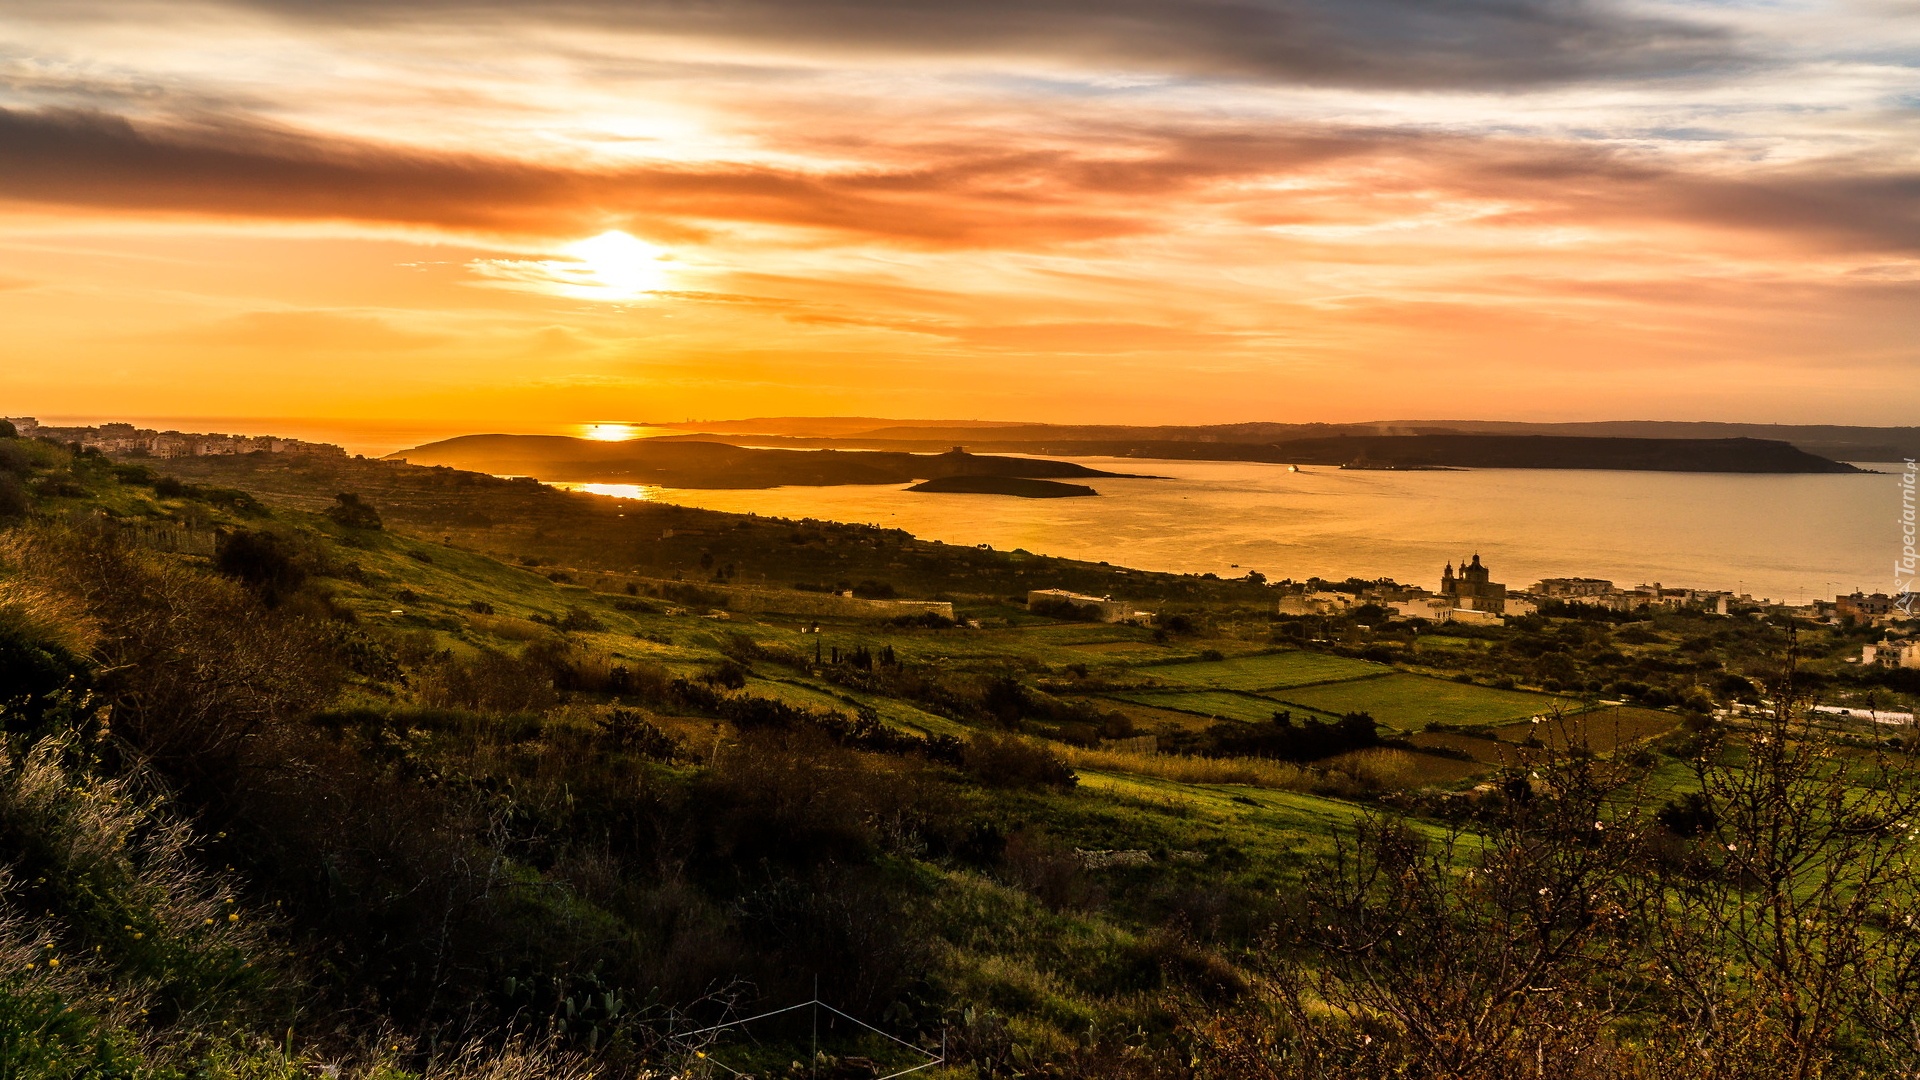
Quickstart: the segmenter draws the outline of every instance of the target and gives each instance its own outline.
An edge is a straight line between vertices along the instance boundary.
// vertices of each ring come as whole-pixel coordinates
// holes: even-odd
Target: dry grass
[[[76,600],[23,579],[33,555],[21,533],[0,540],[0,631],[23,641],[42,642],[57,646],[76,656],[87,656],[99,640],[99,625]]]
[[[1212,758],[1151,754],[1061,746],[1056,749],[1071,767],[1128,773],[1187,784],[1238,785],[1315,794],[1344,794],[1401,790],[1415,785],[1420,780],[1420,761],[1403,750],[1376,748],[1353,751],[1307,765],[1256,758]]]
[[[1189,784],[1232,784],[1304,792],[1312,789],[1317,779],[1311,770],[1291,763],[1249,758],[1206,758],[1060,746],[1058,751],[1071,767],[1124,772]]]
[[[468,622],[477,631],[506,640],[531,641],[548,637],[553,633],[550,628],[528,620],[513,617],[475,614],[468,616]]]
[[[1319,769],[1329,774],[1345,774],[1364,787],[1381,791],[1400,790],[1412,785],[1420,772],[1418,763],[1413,755],[1403,750],[1380,748],[1369,748],[1340,754],[1317,763]]]

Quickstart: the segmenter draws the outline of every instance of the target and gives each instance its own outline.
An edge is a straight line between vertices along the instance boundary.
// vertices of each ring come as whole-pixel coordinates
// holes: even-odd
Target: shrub
[[[746,686],[749,674],[748,670],[735,661],[728,660],[703,672],[700,677],[702,682],[729,690],[740,690]]]
[[[355,493],[337,493],[335,504],[324,511],[325,516],[341,527],[369,530],[378,530],[382,528],[382,521],[376,509]]]
[[[1013,788],[1054,787],[1066,789],[1077,785],[1078,778],[1059,755],[1047,746],[1012,736],[998,736],[983,733],[975,735],[965,746],[963,759],[966,770],[987,786]]]
[[[1655,814],[1656,821],[1666,830],[1679,837],[1691,838],[1712,832],[1719,822],[1719,817],[1712,809],[1708,799],[1702,792],[1695,791],[1686,793],[1666,803]]]
[[[1055,845],[1039,829],[1022,829],[1007,836],[1002,857],[1002,871],[1010,882],[1050,909],[1057,911],[1095,907],[1104,901],[1104,894],[1097,884],[1089,879],[1084,866],[1074,852]]]
[[[45,529],[18,537],[10,550],[26,582],[77,603],[100,628],[98,692],[113,706],[113,732],[173,779],[192,782],[220,775],[234,767],[242,743],[305,713],[330,694],[337,678],[323,639],[312,625],[270,612],[237,583],[119,543],[112,534]]]
[[[288,544],[279,536],[268,531],[240,529],[223,535],[218,544],[215,565],[220,572],[245,584],[269,607],[277,606],[283,598],[300,589],[309,575]]]
[[[8,521],[24,517],[31,513],[32,503],[24,487],[16,476],[7,472],[0,472],[0,521]]]
[[[0,715],[8,732],[44,733],[54,724],[83,728],[96,709],[87,694],[91,687],[91,671],[82,658],[96,641],[96,628],[77,606],[54,594],[19,581],[0,579],[0,672],[6,679],[0,686]]]
[[[459,708],[510,713],[545,710],[558,702],[552,667],[538,657],[519,657],[491,650],[483,650],[468,659],[444,655],[431,659],[412,675],[416,696],[421,703],[433,708]]]
[[[615,709],[600,720],[601,737],[607,745],[618,750],[655,760],[670,761],[682,755],[681,742],[658,727],[642,713],[624,709]]]

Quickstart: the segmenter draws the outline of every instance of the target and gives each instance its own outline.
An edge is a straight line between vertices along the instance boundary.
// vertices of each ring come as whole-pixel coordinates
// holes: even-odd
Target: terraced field
[[[1494,733],[1502,739],[1517,742],[1531,735],[1550,746],[1563,747],[1571,740],[1584,740],[1591,750],[1603,753],[1665,733],[1678,726],[1680,719],[1676,714],[1659,710],[1628,706],[1611,706],[1569,717],[1560,722],[1549,719],[1537,724],[1523,722],[1496,729]]]
[[[1549,695],[1451,682],[1408,673],[1395,673],[1383,677],[1322,684],[1278,691],[1271,695],[1280,701],[1336,715],[1366,711],[1384,726],[1414,732],[1431,722],[1471,726],[1506,723],[1545,713],[1556,706],[1570,710],[1581,707],[1577,701]]]
[[[1290,651],[1194,663],[1157,664],[1136,669],[1139,674],[1149,675],[1167,682],[1221,689],[1259,691],[1386,674],[1394,670],[1386,665],[1302,651]]]
[[[1299,717],[1319,714],[1320,720],[1338,719],[1338,714],[1329,716],[1312,709],[1293,705],[1265,697],[1221,691],[1198,690],[1193,692],[1130,692],[1112,695],[1116,699],[1161,710],[1168,710],[1215,719],[1249,722],[1265,722],[1277,712],[1290,711]]]

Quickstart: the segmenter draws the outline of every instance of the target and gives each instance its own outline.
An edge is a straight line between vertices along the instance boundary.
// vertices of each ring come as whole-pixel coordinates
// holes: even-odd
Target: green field
[[[1393,670],[1386,665],[1302,651],[1290,651],[1207,662],[1154,665],[1137,669],[1140,674],[1149,675],[1170,682],[1223,689],[1258,691],[1385,674]]]
[[[1383,677],[1287,690],[1274,695],[1288,703],[1338,715],[1353,712],[1366,711],[1383,725],[1401,730],[1416,731],[1431,721],[1462,725],[1486,725],[1522,720],[1556,707],[1578,708],[1578,702],[1549,695],[1451,682],[1407,673],[1397,673]]]
[[[1564,747],[1570,738],[1584,741],[1589,748],[1604,753],[1665,733],[1680,724],[1680,717],[1674,713],[1634,706],[1611,706],[1580,714],[1561,723],[1548,720],[1538,724],[1518,723],[1494,731],[1501,739],[1517,742],[1531,735],[1552,746]]]
[[[1197,691],[1188,693],[1172,692],[1137,692],[1111,695],[1116,699],[1136,704],[1218,719],[1248,722],[1265,722],[1277,712],[1289,709],[1297,715],[1319,711],[1259,696],[1221,691]]]

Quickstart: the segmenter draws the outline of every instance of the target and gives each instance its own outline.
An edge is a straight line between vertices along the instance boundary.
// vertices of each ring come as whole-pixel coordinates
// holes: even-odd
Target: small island
[[[936,478],[914,485],[906,490],[918,492],[987,494],[1014,496],[1024,498],[1059,498],[1097,496],[1099,492],[1088,486],[1063,483],[1055,481],[992,475],[956,475]]]

